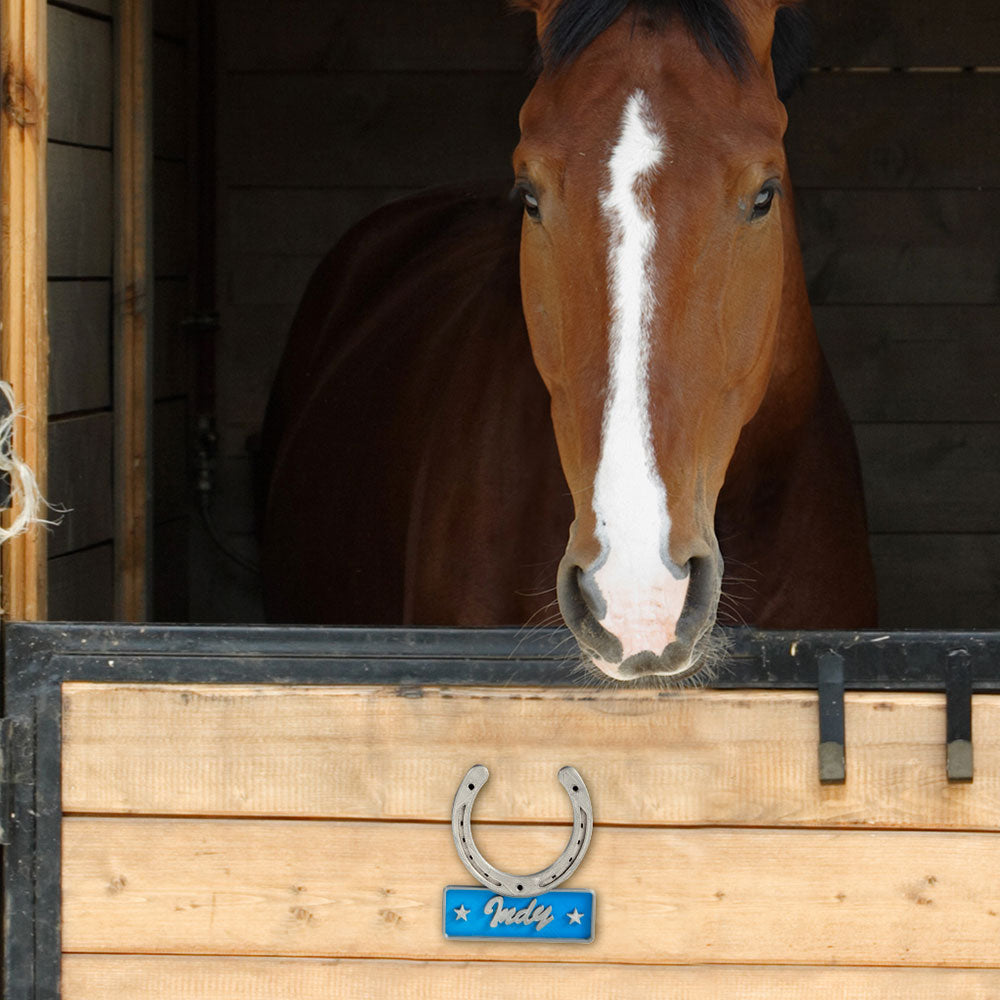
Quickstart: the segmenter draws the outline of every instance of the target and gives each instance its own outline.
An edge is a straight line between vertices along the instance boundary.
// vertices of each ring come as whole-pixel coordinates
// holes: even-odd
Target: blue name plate
[[[589,942],[594,939],[594,918],[595,898],[592,890],[556,890],[533,897],[522,898],[504,897],[483,887],[447,886],[444,891],[444,934],[446,938],[490,941],[511,939],[526,940]]]

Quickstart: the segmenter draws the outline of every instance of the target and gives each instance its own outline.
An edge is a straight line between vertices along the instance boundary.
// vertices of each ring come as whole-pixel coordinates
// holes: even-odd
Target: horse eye
[[[518,186],[518,193],[525,211],[532,220],[540,220],[540,210],[537,196],[530,190],[523,186]]]
[[[778,190],[777,185],[773,182],[768,182],[760,191],[757,195],[754,200],[750,218],[752,222],[767,215],[771,209],[774,197]]]

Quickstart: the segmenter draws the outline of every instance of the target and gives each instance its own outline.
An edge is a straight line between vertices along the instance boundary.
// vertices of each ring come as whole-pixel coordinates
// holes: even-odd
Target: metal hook
[[[552,864],[543,870],[529,875],[512,875],[499,870],[487,861],[475,845],[471,827],[471,816],[475,799],[489,777],[489,768],[480,764],[469,769],[455,796],[452,812],[452,831],[456,847],[464,865],[477,881],[487,888],[507,897],[528,897],[551,891],[571,876],[579,865],[588,849],[593,830],[593,813],[589,793],[578,771],[570,766],[563,766],[558,773],[558,779],[570,797],[573,815],[573,826],[566,848]]]

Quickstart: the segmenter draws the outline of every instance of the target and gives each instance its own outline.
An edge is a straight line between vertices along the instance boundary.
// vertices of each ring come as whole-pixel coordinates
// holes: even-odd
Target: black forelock
[[[547,65],[560,66],[572,61],[631,6],[636,15],[648,17],[658,28],[670,19],[679,15],[699,45],[708,55],[721,56],[737,75],[742,75],[749,64],[750,54],[743,26],[724,0],[561,0],[542,39],[543,59]]]
[[[542,41],[542,57],[545,65],[559,67],[572,61],[631,6],[637,16],[646,16],[659,28],[673,17],[680,16],[704,53],[711,58],[721,58],[739,78],[744,78],[752,57],[743,25],[725,0],[560,0]],[[801,9],[796,6],[778,10],[772,54],[779,94],[784,98],[808,66],[809,21]]]

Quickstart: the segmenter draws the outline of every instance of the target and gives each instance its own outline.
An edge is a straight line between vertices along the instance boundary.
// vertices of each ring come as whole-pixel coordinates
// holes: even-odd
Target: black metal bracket
[[[819,656],[817,681],[820,731],[819,754],[819,781],[824,784],[843,784],[846,779],[845,722],[844,702],[845,680],[844,661],[841,655],[831,650]]]
[[[945,674],[946,690],[947,742],[947,775],[949,782],[968,783],[973,781],[972,705],[973,683],[971,659],[967,650],[959,647],[948,654]]]

